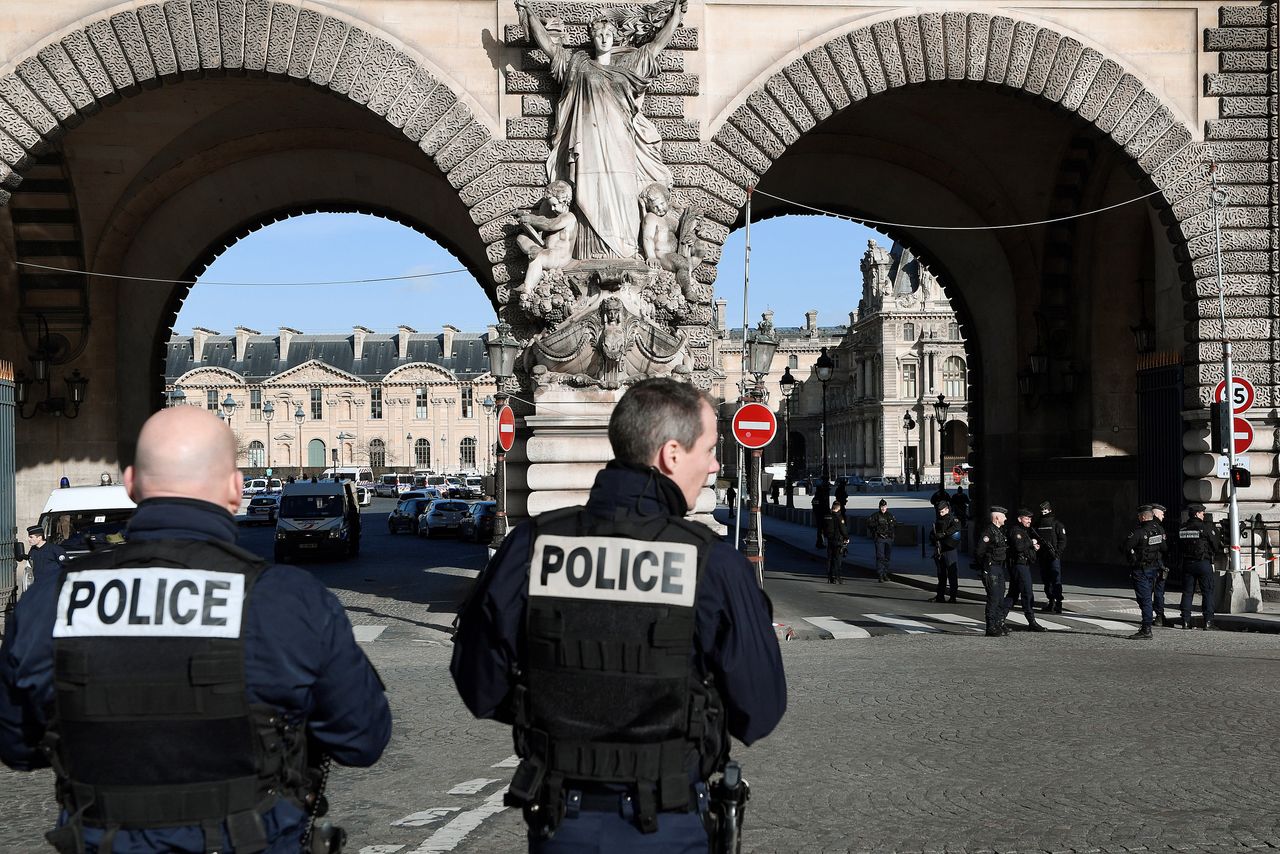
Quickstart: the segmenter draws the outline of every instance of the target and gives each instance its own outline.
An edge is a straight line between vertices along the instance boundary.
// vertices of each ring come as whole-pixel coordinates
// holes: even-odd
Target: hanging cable
[[[298,287],[367,284],[422,279],[471,272],[463,268],[426,273],[346,280],[304,282],[226,282],[191,280],[183,280],[101,273],[52,266],[14,260],[15,265],[29,268],[68,274],[75,274],[101,278],[168,284],[232,287]]]
[[[898,223],[851,216],[834,212],[792,200],[761,190],[757,187],[754,192],[793,206],[821,214],[852,222],[868,225],[907,229],[954,231],[979,231],[1013,229],[1047,225],[1087,217],[1146,200],[1163,192],[1159,188],[1147,194],[1094,210],[1051,219],[1013,224],[973,226],[948,226]]]

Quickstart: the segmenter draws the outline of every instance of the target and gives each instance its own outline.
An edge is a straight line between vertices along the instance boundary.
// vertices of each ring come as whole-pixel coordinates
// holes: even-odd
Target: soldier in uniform
[[[934,559],[937,570],[937,587],[934,602],[955,602],[958,588],[957,555],[961,537],[960,523],[952,513],[950,503],[946,501],[940,501],[937,506],[937,513],[930,536],[934,551]]]
[[[1224,551],[1217,529],[1204,519],[1205,507],[1201,504],[1193,504],[1188,507],[1188,519],[1179,531],[1179,544],[1182,558],[1183,578],[1183,592],[1181,608],[1181,629],[1192,629],[1191,614],[1196,585],[1199,584],[1202,603],[1203,627],[1206,631],[1212,628],[1214,613],[1214,582],[1213,559]]]
[[[1005,528],[1007,510],[1003,507],[993,505],[990,509],[990,521],[976,536],[974,559],[981,576],[986,592],[986,635],[991,638],[1009,634],[1005,621],[1007,613],[1005,602],[1008,577],[1006,562],[1008,550]]]
[[[704,526],[685,519],[709,476],[718,470],[716,416],[709,398],[689,384],[661,377],[632,385],[614,408],[608,431],[615,458],[598,475],[586,505],[545,513],[513,530],[485,569],[459,615],[451,668],[459,695],[473,714],[512,725],[519,761],[506,802],[522,807],[529,831],[529,851],[541,854],[650,851],[707,852],[708,778],[728,760],[729,734],[748,745],[772,732],[786,709],[786,686],[769,604],[745,558]]]
[[[378,759],[390,737],[391,715],[381,682],[356,641],[342,605],[311,573],[269,564],[235,545],[241,490],[233,433],[212,414],[196,407],[177,407],[154,414],[144,425],[123,483],[138,507],[128,526],[128,542],[112,550],[70,561],[60,574],[41,576],[17,605],[0,651],[0,757],[11,769],[30,770],[51,765],[57,778],[60,825],[46,837],[61,854],[73,852],[297,852],[318,796],[324,754],[343,765],[370,766]]]
[[[1066,537],[1065,527],[1056,517],[1049,501],[1043,501],[1040,506],[1040,519],[1035,529],[1040,545],[1038,554],[1042,580],[1047,601],[1044,608],[1045,613],[1062,613],[1063,593],[1061,560],[1065,551]]]
[[[889,568],[896,529],[896,520],[888,508],[887,501],[880,499],[877,511],[870,516],[867,522],[868,535],[873,543],[878,581],[884,582],[889,579]]]
[[[1122,550],[1131,568],[1130,576],[1135,590],[1135,596],[1142,613],[1142,628],[1129,639],[1150,639],[1152,635],[1153,616],[1152,597],[1153,588],[1167,552],[1167,543],[1163,528],[1154,520],[1151,505],[1143,505],[1138,508],[1138,525],[1126,538]]]
[[[1013,583],[1030,631],[1043,632],[1047,629],[1036,621],[1034,608],[1034,597],[1031,570],[1038,561],[1037,555],[1041,547],[1036,532],[1031,526],[1033,515],[1030,509],[1018,509],[1017,514],[1017,523],[1009,527],[1006,532],[1010,553],[1009,561],[1012,569]],[[1010,607],[1014,593],[1011,589]]]
[[[1166,582],[1169,571],[1167,560],[1167,544],[1166,550],[1163,554],[1152,592],[1152,600],[1155,624],[1166,628],[1169,624],[1165,612],[1165,602]],[[1166,508],[1162,505],[1157,503],[1151,503],[1151,508],[1153,520],[1166,535],[1166,543],[1170,538],[1170,534],[1165,525]]]

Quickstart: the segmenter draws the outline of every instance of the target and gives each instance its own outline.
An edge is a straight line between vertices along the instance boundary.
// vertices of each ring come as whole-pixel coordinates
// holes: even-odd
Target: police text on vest
[[[529,576],[529,595],[651,604],[666,604],[688,607],[693,605],[697,578],[698,552],[695,545],[670,542],[658,542],[612,537],[572,537],[541,535],[535,540]]]
[[[240,636],[244,593],[244,575],[234,573],[165,567],[145,567],[79,571],[68,573],[61,587],[53,637],[190,637],[235,638]]]

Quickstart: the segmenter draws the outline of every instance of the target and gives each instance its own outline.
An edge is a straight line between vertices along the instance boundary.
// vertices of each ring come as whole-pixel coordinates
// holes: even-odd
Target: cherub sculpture
[[[518,213],[516,217],[527,233],[516,236],[517,244],[530,260],[523,283],[511,290],[520,294],[538,284],[546,270],[564,268],[573,258],[573,251],[578,229],[578,220],[570,209],[573,197],[573,189],[567,181],[555,180],[547,186],[542,207],[551,215],[546,216],[530,211]]]
[[[675,273],[677,281],[687,299],[694,299],[691,272],[701,261],[705,251],[705,244],[697,238],[696,229],[701,217],[695,209],[679,211],[671,205],[669,193],[663,185],[652,182],[640,195],[645,211],[642,226],[641,242],[644,255],[649,266]]]

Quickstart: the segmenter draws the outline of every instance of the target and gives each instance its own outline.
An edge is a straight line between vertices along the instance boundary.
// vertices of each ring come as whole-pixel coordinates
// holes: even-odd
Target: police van
[[[107,485],[59,488],[52,491],[39,518],[38,524],[44,529],[46,540],[61,546],[70,557],[82,555],[123,541],[124,531],[137,506],[121,485]]]
[[[310,556],[352,557],[359,552],[361,532],[359,505],[355,485],[349,481],[322,481],[287,484],[284,488],[277,515],[274,556],[277,563]]]

